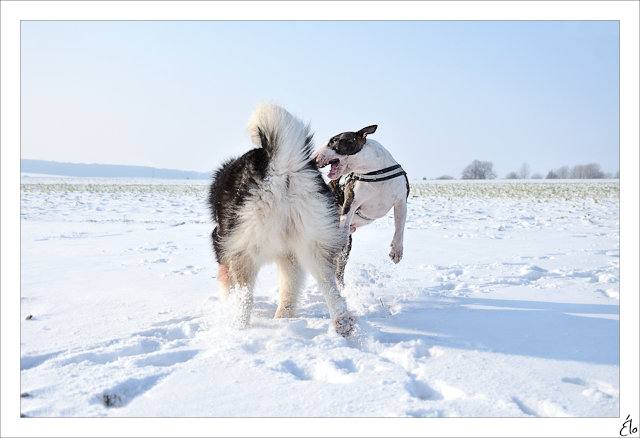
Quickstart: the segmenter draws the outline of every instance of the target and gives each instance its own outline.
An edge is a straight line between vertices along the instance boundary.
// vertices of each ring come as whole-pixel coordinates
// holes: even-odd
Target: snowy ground
[[[620,417],[619,260],[619,181],[461,182],[413,182],[406,229],[404,259],[396,266],[387,259],[393,231],[392,215],[356,232],[344,292],[351,310],[359,316],[359,334],[352,339],[344,340],[329,328],[328,309],[316,284],[309,278],[300,301],[299,319],[271,320],[277,305],[277,267],[264,267],[258,280],[251,328],[239,331],[230,327],[228,308],[217,301],[217,268],[208,237],[213,227],[205,204],[208,181],[79,178],[30,176],[21,178],[21,358],[21,412],[27,417],[65,416],[186,417]]]

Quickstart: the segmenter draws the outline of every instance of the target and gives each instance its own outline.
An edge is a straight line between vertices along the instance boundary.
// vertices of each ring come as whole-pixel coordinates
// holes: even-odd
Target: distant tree
[[[443,175],[434,179],[439,180],[454,180],[456,179],[452,176],[447,175]]]
[[[531,168],[529,164],[525,162],[521,165],[519,172],[518,173],[520,178],[523,179],[528,179],[529,176],[531,172]]]
[[[620,177],[620,170],[619,170],[615,173],[614,177],[615,179],[619,179]]]
[[[426,177],[423,177],[423,180],[426,180]]]
[[[493,169],[493,162],[474,160],[471,164],[466,167],[465,168],[462,173],[462,179],[495,179],[497,176],[496,172]]]
[[[582,165],[576,165],[571,168],[570,174],[570,178],[573,179],[584,179],[585,172],[584,171],[584,166]]]
[[[570,178],[575,179],[601,179],[605,177],[604,173],[600,169],[600,165],[596,163],[591,163],[586,165],[576,165],[571,169]]]
[[[550,170],[546,177],[546,179],[557,179],[559,178],[557,174],[557,173],[552,170]]]
[[[556,174],[558,179],[568,179],[570,176],[570,171],[569,166],[565,165],[556,170],[555,173]]]
[[[531,179],[543,179],[543,176],[538,172],[534,173],[531,177]]]
[[[605,174],[601,170],[601,168],[599,164],[595,163],[591,163],[586,165],[585,166],[586,179],[601,179],[605,178]]]
[[[509,172],[505,177],[505,179],[519,179],[519,177],[518,173],[514,172]]]

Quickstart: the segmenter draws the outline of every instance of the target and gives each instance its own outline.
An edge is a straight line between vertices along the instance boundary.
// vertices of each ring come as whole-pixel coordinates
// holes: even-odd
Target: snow
[[[27,417],[615,417],[620,417],[620,222],[619,181],[414,181],[409,201],[403,260],[396,266],[387,258],[393,231],[393,214],[355,232],[343,293],[351,310],[358,316],[358,330],[351,339],[343,339],[332,330],[326,303],[310,276],[299,301],[299,318],[273,320],[278,294],[277,266],[264,266],[257,281],[251,327],[240,331],[232,326],[232,305],[217,301],[217,269],[209,238],[213,227],[206,205],[208,181],[47,177],[34,175],[21,179],[20,368],[21,412]]]

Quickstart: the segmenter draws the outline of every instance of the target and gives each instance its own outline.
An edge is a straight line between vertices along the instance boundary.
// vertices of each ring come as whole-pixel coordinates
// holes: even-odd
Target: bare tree
[[[614,176],[614,178],[619,179],[620,177],[620,170],[618,170]]]
[[[557,173],[552,170],[550,170],[547,175],[546,178],[547,179],[558,179],[559,177]]]
[[[569,166],[565,165],[556,170],[555,173],[559,179],[567,179],[570,177],[570,173]]]
[[[543,176],[538,172],[534,173],[531,177],[531,179],[543,179]]]
[[[605,177],[604,173],[600,169],[600,165],[596,163],[592,163],[585,165],[578,165],[574,166],[571,170],[570,177],[573,179],[600,179]]]
[[[531,168],[529,164],[525,162],[521,165],[519,172],[518,173],[520,178],[523,179],[527,179],[529,176],[531,172]]]
[[[586,179],[601,179],[605,177],[605,176],[604,172],[602,172],[599,164],[595,163],[591,163],[584,166],[585,168]]]
[[[443,175],[434,179],[439,180],[453,180],[456,179],[452,176],[447,175]]]
[[[509,172],[505,177],[505,179],[519,179],[518,173],[514,172]]]
[[[582,165],[576,165],[571,168],[570,174],[570,178],[573,179],[584,179],[585,172],[584,170],[584,166]]]
[[[497,176],[496,172],[493,169],[493,162],[474,160],[471,164],[466,167],[465,168],[462,173],[462,179],[495,179]]]

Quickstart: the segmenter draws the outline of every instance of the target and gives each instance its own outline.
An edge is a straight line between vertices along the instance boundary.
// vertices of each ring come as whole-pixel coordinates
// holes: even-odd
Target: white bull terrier
[[[409,184],[406,173],[387,150],[375,140],[367,139],[367,135],[375,132],[378,125],[372,125],[355,132],[344,132],[331,138],[328,143],[317,151],[313,156],[319,169],[331,164],[328,176],[330,180],[329,185],[340,206],[340,227],[349,227],[350,231],[348,243],[336,261],[336,280],[340,287],[344,287],[344,270],[350,253],[352,242],[351,234],[358,228],[369,224],[387,214],[392,207],[394,208],[395,231],[389,256],[394,263],[398,263],[403,255],[403,236],[407,213],[407,200],[409,193]]]

